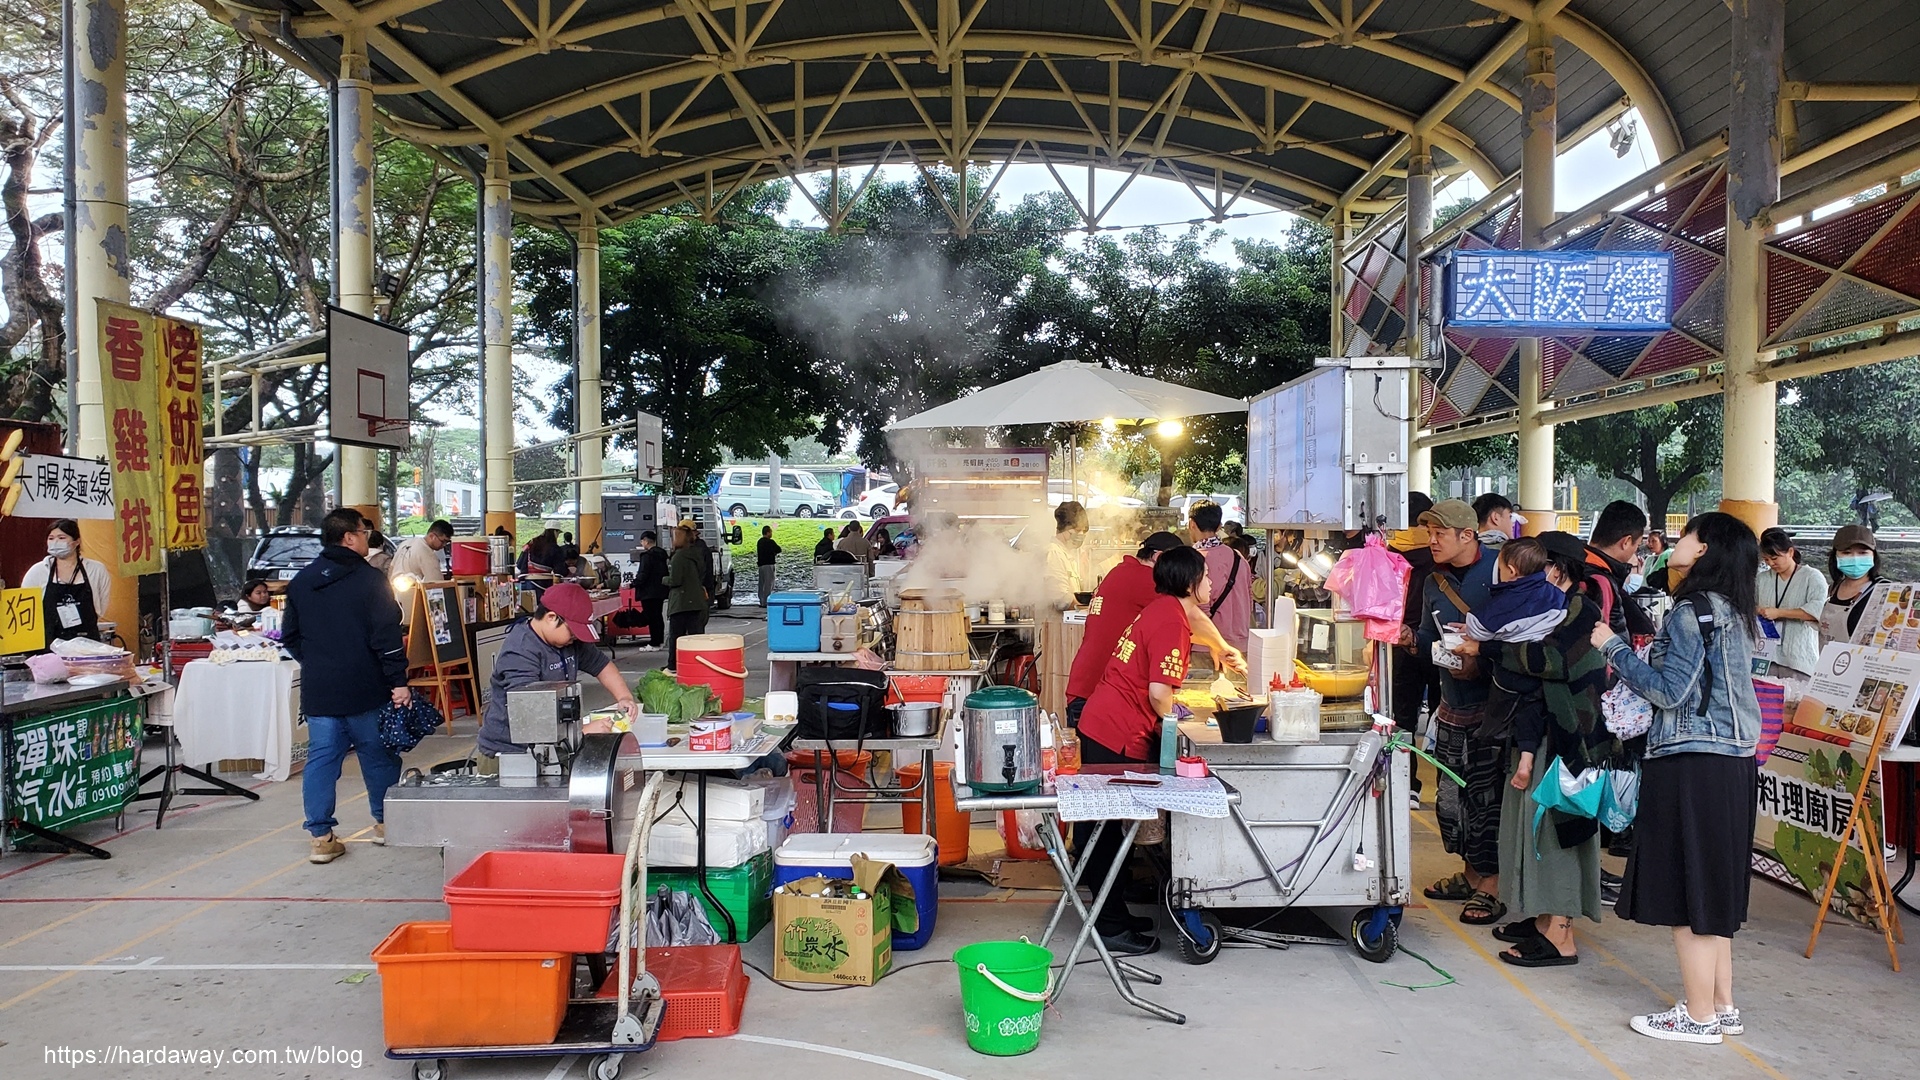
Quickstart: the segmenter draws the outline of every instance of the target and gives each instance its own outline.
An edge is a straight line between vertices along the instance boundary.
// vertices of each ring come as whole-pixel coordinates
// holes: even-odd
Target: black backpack
[[[887,738],[891,732],[891,722],[884,708],[888,680],[884,672],[854,668],[808,666],[799,669],[795,688],[798,696],[796,734],[799,739],[858,742],[867,738]]]

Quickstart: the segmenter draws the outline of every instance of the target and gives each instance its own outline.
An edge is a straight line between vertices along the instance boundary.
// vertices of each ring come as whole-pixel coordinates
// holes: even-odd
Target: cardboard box
[[[910,883],[891,864],[855,855],[851,861],[851,880],[814,877],[788,883],[773,898],[775,932],[774,978],[779,981],[844,985],[874,985],[891,969],[893,932],[897,928],[909,934],[918,930],[918,916]],[[829,899],[805,895],[831,886],[856,885],[867,894],[865,899]]]

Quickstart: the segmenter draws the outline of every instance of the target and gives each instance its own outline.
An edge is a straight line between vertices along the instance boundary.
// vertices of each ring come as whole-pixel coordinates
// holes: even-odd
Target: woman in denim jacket
[[[1616,910],[1620,917],[1648,925],[1671,926],[1685,990],[1679,1003],[1666,1012],[1631,1018],[1634,1031],[1665,1040],[1712,1043],[1743,1030],[1732,997],[1731,937],[1747,919],[1750,880],[1748,852],[1755,825],[1757,769],[1754,757],[1761,719],[1751,680],[1752,631],[1756,618],[1755,574],[1760,561],[1757,537],[1746,524],[1722,512],[1694,517],[1673,549],[1669,565],[1685,573],[1672,609],[1645,662],[1603,623],[1592,636],[1623,682],[1655,707],[1642,769],[1635,841]]]

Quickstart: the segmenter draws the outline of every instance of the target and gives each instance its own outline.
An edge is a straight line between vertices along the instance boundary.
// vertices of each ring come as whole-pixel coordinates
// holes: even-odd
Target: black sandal
[[[1563,955],[1553,943],[1542,934],[1522,942],[1515,943],[1511,949],[1501,952],[1498,957],[1509,965],[1527,968],[1555,967],[1576,965],[1579,961],[1579,954]]]
[[[1469,900],[1476,892],[1463,872],[1457,872],[1449,877],[1441,879],[1424,889],[1423,893],[1427,899],[1457,902]]]
[[[1508,908],[1497,897],[1483,891],[1475,891],[1466,901],[1459,920],[1464,924],[1478,926],[1490,925],[1498,922],[1508,914]]]
[[[1536,937],[1543,937],[1535,919],[1527,918],[1496,927],[1491,933],[1494,938],[1512,944],[1519,944]]]

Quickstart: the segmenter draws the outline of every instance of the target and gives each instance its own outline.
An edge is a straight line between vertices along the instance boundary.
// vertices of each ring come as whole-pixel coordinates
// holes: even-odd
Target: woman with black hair
[[[1642,769],[1634,843],[1616,910],[1620,917],[1643,924],[1671,927],[1684,986],[1683,998],[1670,1010],[1631,1018],[1631,1028],[1652,1038],[1711,1044],[1744,1030],[1732,994],[1731,937],[1747,919],[1750,881],[1748,850],[1755,826],[1757,775],[1755,750],[1762,720],[1751,677],[1752,631],[1757,617],[1754,570],[1759,560],[1759,543],[1752,530],[1737,518],[1716,511],[1693,518],[1674,547],[1670,565],[1685,572],[1671,612],[1645,661],[1603,623],[1593,629],[1592,643],[1603,652],[1621,680],[1655,707]]]
[[[1875,533],[1865,525],[1846,525],[1836,531],[1830,548],[1829,561],[1832,584],[1819,620],[1820,644],[1850,641],[1870,600],[1874,585],[1882,579]]]
[[[1821,646],[1818,628],[1828,581],[1815,567],[1805,566],[1793,541],[1783,528],[1773,527],[1761,532],[1759,541],[1763,564],[1755,583],[1764,644],[1772,646],[1765,674],[1775,678],[1807,679],[1817,663]]]
[[[1192,640],[1189,626],[1190,608],[1203,608],[1212,598],[1205,557],[1196,549],[1183,546],[1162,553],[1152,566],[1155,595],[1116,642],[1101,678],[1082,711],[1078,726],[1083,762],[1089,765],[1131,763],[1145,765],[1158,761],[1161,718],[1173,713],[1175,693],[1185,679]],[[1129,956],[1157,951],[1158,939],[1142,931],[1152,929],[1150,920],[1139,926],[1127,911],[1121,889],[1115,887],[1096,915],[1096,927],[1109,951]],[[1107,828],[1087,855],[1083,881],[1097,889],[1111,867],[1121,839],[1119,829]],[[1076,823],[1076,846],[1084,851],[1098,822]]]
[[[99,622],[108,610],[113,579],[111,573],[101,561],[81,556],[80,526],[70,518],[53,521],[46,535],[47,558],[32,565],[24,572],[21,588],[43,590],[45,625],[50,641],[82,637],[99,640],[101,636]]]

